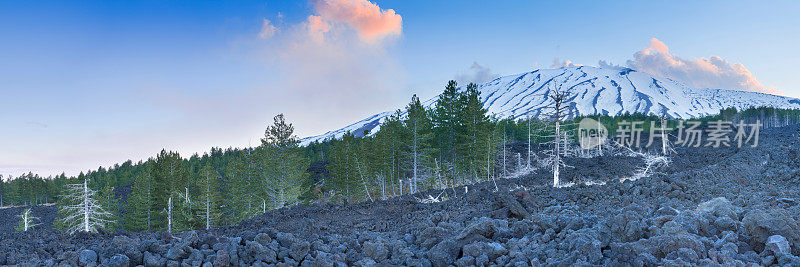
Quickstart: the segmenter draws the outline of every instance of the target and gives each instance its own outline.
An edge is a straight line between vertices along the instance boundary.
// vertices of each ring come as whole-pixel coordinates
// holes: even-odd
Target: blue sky
[[[272,116],[284,112],[302,138],[345,126],[368,115],[403,106],[414,92],[427,99],[440,91],[447,80],[471,74],[474,62],[491,74],[506,75],[552,66],[555,59],[597,67],[599,59],[623,66],[638,52],[662,44],[669,47],[669,59],[692,64],[716,56],[732,64],[740,63],[764,88],[779,90],[787,96],[800,97],[800,85],[795,71],[800,35],[797,30],[799,4],[795,1],[772,1],[768,4],[752,1],[677,1],[648,3],[628,1],[371,1],[379,7],[375,20],[351,19],[338,3],[363,3],[367,0],[260,1],[0,1],[0,158],[0,174],[14,174],[31,171],[47,175],[64,171],[70,174],[131,159],[136,161],[156,154],[162,148],[177,150],[185,156],[217,147],[256,145]],[[309,37],[310,16],[320,17],[329,28],[320,32],[322,40]],[[395,22],[402,17],[401,28],[386,25],[370,29],[372,23]]]

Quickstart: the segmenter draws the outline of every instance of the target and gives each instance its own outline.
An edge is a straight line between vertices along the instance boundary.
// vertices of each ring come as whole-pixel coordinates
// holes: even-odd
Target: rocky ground
[[[1,233],[0,264],[146,266],[228,266],[232,265],[329,266],[361,265],[456,266],[560,266],[564,265],[665,266],[721,265],[744,266],[770,265],[800,266],[800,126],[764,130],[758,148],[679,148],[672,164],[657,174],[632,181],[616,182],[622,176],[629,175],[637,162],[630,159],[600,158],[592,160],[574,159],[565,176],[576,180],[601,179],[605,185],[579,185],[554,189],[547,173],[536,173],[517,178],[497,180],[497,188],[490,182],[368,203],[301,206],[273,211],[235,226],[170,235],[165,233],[112,233],[65,235],[45,226],[25,233],[7,231],[7,224],[14,224],[13,216],[21,210],[10,209],[0,210]],[[441,202],[421,203],[417,199],[440,196]]]

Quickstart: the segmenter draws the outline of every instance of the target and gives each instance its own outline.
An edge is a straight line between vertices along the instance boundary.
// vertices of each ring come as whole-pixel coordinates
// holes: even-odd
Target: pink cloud
[[[685,59],[671,53],[667,45],[655,38],[651,38],[649,47],[635,53],[633,60],[627,61],[630,67],[646,73],[679,81],[690,86],[704,88],[726,89],[783,95],[781,91],[766,87],[760,83],[748,69],[741,63],[730,63],[726,60],[718,56],[712,56],[708,58]]]
[[[367,0],[319,0],[314,3],[315,10],[320,16],[314,16],[315,19],[338,23],[344,23],[355,29],[361,39],[368,42],[374,42],[390,36],[397,36],[401,34],[402,30],[402,17],[392,9],[383,10],[377,5]],[[312,17],[309,17],[309,26],[311,22]]]
[[[271,77],[264,84],[254,89],[254,99],[283,99],[271,107],[298,121],[315,121],[314,125],[298,126],[297,130],[300,135],[321,134],[323,130],[339,127],[363,116],[364,112],[379,112],[402,97],[406,85],[405,72],[393,45],[402,29],[400,16],[391,10],[381,10],[377,5],[365,0],[314,0],[312,10],[302,21],[292,24],[280,24],[282,28],[269,39],[257,42],[257,58],[263,61],[265,76]],[[296,106],[290,103],[304,103]]]
[[[653,37],[650,41],[650,46],[644,50],[643,51],[648,54],[653,53],[660,53],[669,54],[669,48],[664,43],[659,40]]]
[[[307,26],[310,36],[316,41],[321,42],[323,38],[323,34],[330,30],[330,26],[327,22],[323,21],[322,17],[315,15],[310,15],[307,20]]]

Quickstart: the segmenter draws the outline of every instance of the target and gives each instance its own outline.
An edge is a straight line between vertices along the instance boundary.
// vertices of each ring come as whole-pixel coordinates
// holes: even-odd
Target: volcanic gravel
[[[564,175],[567,181],[605,181],[602,185],[577,184],[571,187],[553,188],[546,171],[512,179],[492,181],[443,190],[432,190],[415,195],[355,204],[326,203],[275,210],[233,226],[180,233],[130,233],[126,232],[66,235],[45,226],[23,233],[12,231],[19,208],[0,210],[1,229],[0,264],[137,266],[348,266],[395,265],[418,266],[545,266],[594,265],[631,266],[757,265],[800,266],[800,129],[798,125],[763,130],[758,148],[678,148],[670,166],[651,176],[621,183],[618,179],[629,176],[642,163],[637,159],[616,156],[585,159],[569,159]],[[55,207],[34,207],[34,214],[48,218],[54,217]],[[439,198],[440,202],[420,203],[429,196]]]

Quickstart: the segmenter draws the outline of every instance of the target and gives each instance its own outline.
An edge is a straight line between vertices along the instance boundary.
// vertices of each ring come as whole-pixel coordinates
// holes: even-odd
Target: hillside
[[[504,265],[523,266],[601,265],[674,266],[707,265],[800,265],[800,200],[800,161],[800,124],[764,130],[760,146],[753,148],[678,148],[672,165],[658,174],[633,181],[617,182],[609,174],[607,184],[553,188],[543,172],[512,179],[499,179],[496,184],[488,182],[441,191],[435,190],[383,200],[353,204],[326,203],[275,210],[233,226],[174,234],[120,232],[67,236],[48,227],[41,227],[25,233],[0,231],[0,265],[21,263],[126,266],[142,265],[149,266],[180,265],[246,266],[283,263],[292,266],[367,266],[377,263],[381,265],[432,266]],[[615,160],[601,157],[581,167],[581,172],[629,171]],[[19,209],[0,210],[5,225]],[[421,201],[429,196],[438,197],[438,201]],[[54,207],[47,207],[48,213],[54,213]]]
[[[664,109],[672,118],[691,118],[715,114],[721,109],[733,107],[742,110],[751,107],[769,106],[779,108],[800,109],[800,99],[757,93],[719,89],[691,88],[673,80],[659,78],[629,69],[608,69],[585,66],[554,69],[540,69],[525,73],[502,77],[478,86],[485,108],[491,113],[501,118],[515,118],[529,116],[540,117],[549,103],[547,96],[550,91],[557,87],[572,90],[574,97],[571,101],[574,115],[591,115],[595,114],[614,115],[625,113],[653,113],[660,114]],[[348,131],[359,137],[366,129],[373,133],[377,131],[385,118],[395,112],[392,110],[369,117],[340,129],[320,135],[302,139],[303,144],[333,138],[339,138]],[[428,106],[434,105],[436,97],[423,102]]]

